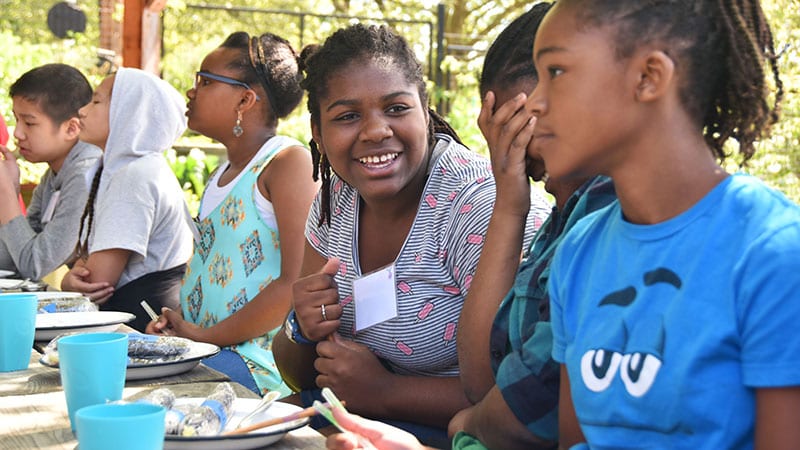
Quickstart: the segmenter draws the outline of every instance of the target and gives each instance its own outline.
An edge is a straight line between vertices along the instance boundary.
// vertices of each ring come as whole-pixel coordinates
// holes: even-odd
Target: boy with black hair
[[[34,192],[25,217],[18,202],[19,182],[19,169],[14,155],[4,146],[0,145],[0,262],[0,268],[17,271],[23,278],[40,279],[63,264],[72,262],[80,215],[88,196],[90,179],[102,154],[98,147],[79,141],[78,137],[81,129],[77,111],[92,99],[92,88],[82,73],[73,67],[63,64],[47,64],[28,71],[12,84],[10,91],[16,123],[13,134],[19,154],[32,163],[46,162],[49,166]]]

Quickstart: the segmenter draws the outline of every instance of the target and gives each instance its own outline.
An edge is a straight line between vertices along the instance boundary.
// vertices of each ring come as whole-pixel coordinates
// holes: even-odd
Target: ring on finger
[[[326,313],[326,306],[327,305],[323,304],[321,306],[320,304],[321,310],[321,314],[324,322],[328,320]]]

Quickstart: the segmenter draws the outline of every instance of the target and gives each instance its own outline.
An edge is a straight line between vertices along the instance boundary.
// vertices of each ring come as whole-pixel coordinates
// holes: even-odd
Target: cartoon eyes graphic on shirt
[[[621,369],[620,374],[627,391],[634,397],[641,397],[649,390],[655,380],[657,374],[661,368],[662,362],[654,355],[636,352],[637,353],[627,354],[622,357]]]
[[[642,397],[650,390],[662,365],[661,356],[664,343],[663,323],[654,324],[651,319],[646,324],[642,324],[634,330],[629,332],[623,323],[618,345],[629,346],[631,342],[635,342],[638,348],[651,348],[652,352],[636,351],[627,353],[623,349],[595,348],[587,350],[581,357],[580,365],[581,377],[587,389],[599,393],[608,389],[618,372],[627,392],[634,397]],[[635,287],[630,286],[609,294],[600,301],[599,306],[607,306],[628,307],[636,301],[638,293]],[[669,269],[660,268],[644,274],[644,285],[648,287],[664,283],[680,289],[682,284],[680,278]]]
[[[641,397],[650,389],[662,364],[660,360],[654,355],[643,353],[624,354],[601,349],[587,351],[581,359],[581,376],[587,388],[594,392],[602,392],[608,388],[618,371],[628,393],[635,397]]]
[[[595,392],[602,392],[608,388],[616,373],[622,359],[622,355],[616,352],[599,349],[586,351],[581,360],[581,375],[587,388]]]

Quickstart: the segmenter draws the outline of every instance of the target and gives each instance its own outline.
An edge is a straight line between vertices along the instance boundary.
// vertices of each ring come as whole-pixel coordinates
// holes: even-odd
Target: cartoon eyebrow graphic
[[[675,272],[665,268],[659,268],[644,274],[644,282],[647,287],[657,283],[666,283],[671,285],[678,289],[680,289],[682,285],[682,281]]]
[[[645,286],[651,286],[658,283],[665,283],[671,285],[677,289],[681,289],[682,281],[676,273],[666,268],[658,268],[644,274],[644,282]],[[629,287],[613,292],[605,296],[600,302],[598,306],[611,305],[615,305],[625,307],[629,306],[636,299],[637,293],[635,287],[629,286]]]
[[[614,305],[626,307],[630,305],[635,300],[637,293],[635,287],[630,286],[621,290],[613,292],[607,295],[600,301],[599,306],[610,305]]]

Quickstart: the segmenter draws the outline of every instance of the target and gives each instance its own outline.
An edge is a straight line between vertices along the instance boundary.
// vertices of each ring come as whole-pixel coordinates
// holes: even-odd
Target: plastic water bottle
[[[138,401],[152,404],[162,406],[167,409],[165,416],[165,434],[170,435],[176,435],[178,431],[179,426],[189,409],[190,405],[175,405],[176,396],[169,388],[160,388],[153,391]]]
[[[165,418],[165,435],[178,435],[180,427],[186,415],[192,411],[196,406],[185,404],[180,405],[175,405],[166,411]]]
[[[236,395],[229,383],[225,382],[219,384],[211,394],[198,406],[193,406],[186,412],[179,425],[177,430],[177,434],[183,436],[206,436],[219,434],[224,428],[227,423]]]
[[[173,407],[176,397],[174,393],[170,389],[166,388],[159,388],[149,393],[144,397],[137,401],[157,405],[169,409]]]

